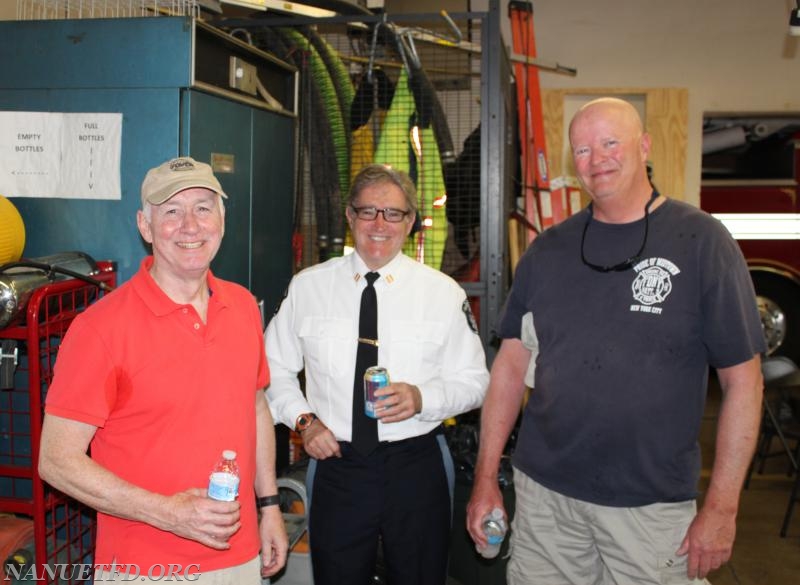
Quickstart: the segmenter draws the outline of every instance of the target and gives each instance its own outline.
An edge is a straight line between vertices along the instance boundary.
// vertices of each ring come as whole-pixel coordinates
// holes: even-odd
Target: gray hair
[[[152,209],[153,205],[146,201],[142,208],[142,211],[147,221],[150,222],[152,218]],[[218,195],[216,198],[218,202],[220,212],[223,218],[225,217],[225,206],[223,197]]]
[[[383,164],[370,164],[360,170],[352,182],[348,199],[348,205],[353,207],[356,201],[363,190],[373,185],[384,183],[390,183],[400,188],[404,195],[409,213],[409,217],[413,218],[417,211],[417,194],[415,186],[407,173]]]

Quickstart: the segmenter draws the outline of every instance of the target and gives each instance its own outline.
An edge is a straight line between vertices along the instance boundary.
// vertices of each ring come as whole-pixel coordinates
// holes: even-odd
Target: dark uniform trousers
[[[309,469],[310,499],[309,530],[311,557],[315,585],[367,585],[373,583],[380,538],[388,585],[442,585],[446,582],[451,520],[451,497],[445,465],[452,469],[452,460],[441,435],[441,427],[428,434],[396,442],[383,442],[368,456],[360,455],[348,442],[341,442],[342,457],[319,460]]]

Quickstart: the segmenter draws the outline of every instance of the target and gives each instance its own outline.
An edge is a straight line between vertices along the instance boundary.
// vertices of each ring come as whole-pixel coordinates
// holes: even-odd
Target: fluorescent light
[[[265,0],[220,0],[221,3],[234,5],[266,11]]]
[[[278,0],[262,0],[267,9],[280,12],[317,18],[327,18],[337,16],[337,12],[312,6]]]
[[[219,0],[224,3],[246,7],[264,11],[268,10],[296,15],[318,18],[327,18],[337,16],[336,12],[316,7],[298,3],[279,0]]]

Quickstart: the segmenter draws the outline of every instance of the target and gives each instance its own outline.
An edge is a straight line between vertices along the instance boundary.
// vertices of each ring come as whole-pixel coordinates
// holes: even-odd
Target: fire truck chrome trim
[[[777,214],[773,213],[759,214],[729,214],[721,213],[712,215],[723,223],[736,240],[791,240],[800,239],[800,214]]]

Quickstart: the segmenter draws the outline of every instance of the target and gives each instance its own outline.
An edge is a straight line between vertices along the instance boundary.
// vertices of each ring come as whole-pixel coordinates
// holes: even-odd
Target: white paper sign
[[[0,112],[0,194],[9,197],[37,197],[87,199],[121,199],[120,166],[122,113]]]

